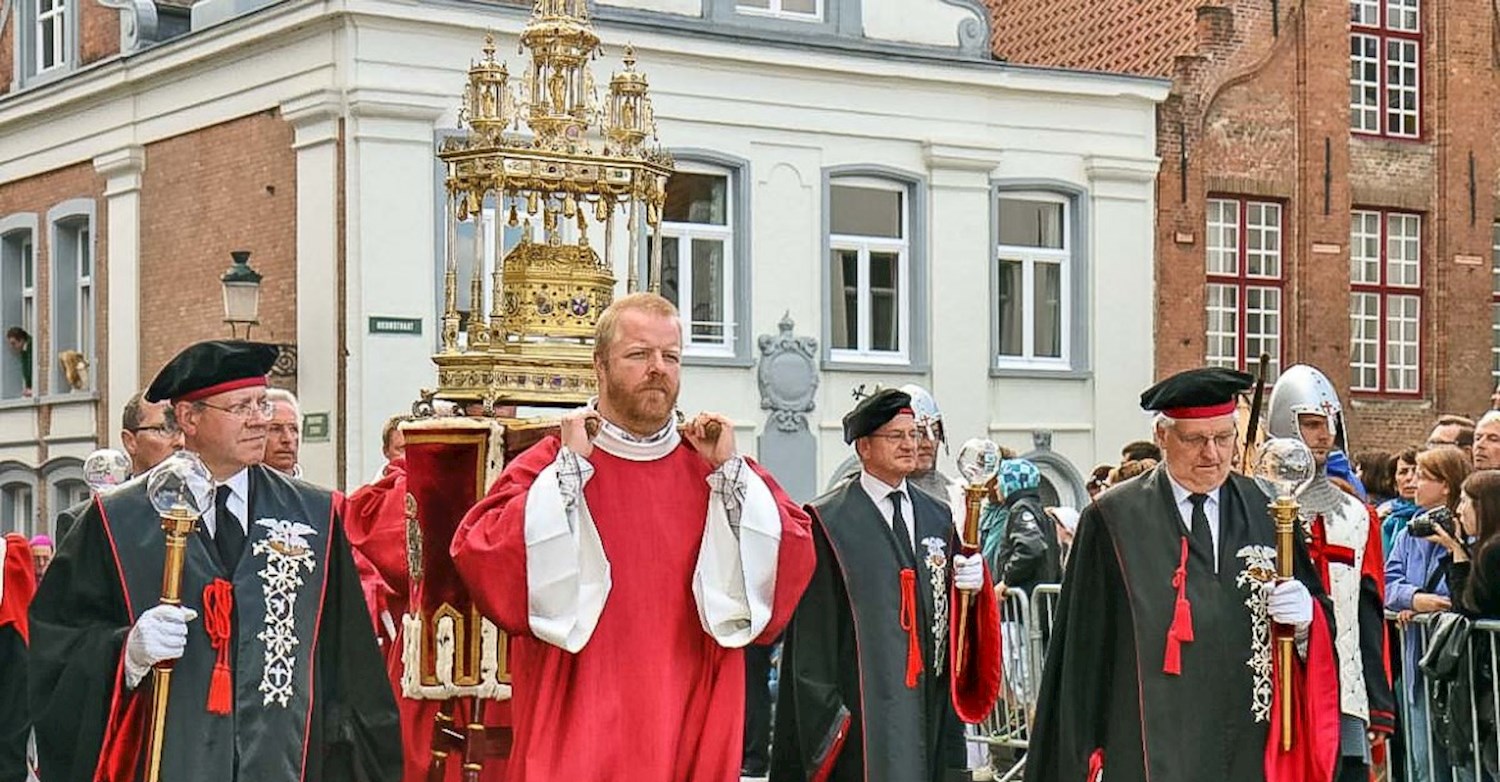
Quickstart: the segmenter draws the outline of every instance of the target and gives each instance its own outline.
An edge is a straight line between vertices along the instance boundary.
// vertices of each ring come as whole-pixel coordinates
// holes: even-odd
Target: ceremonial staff
[[[1242,461],[1242,472],[1247,475],[1252,473],[1252,457],[1254,453],[1261,412],[1263,395],[1268,373],[1270,357],[1268,353],[1262,353],[1259,358],[1245,438],[1245,442]]]
[[[148,497],[160,516],[166,547],[160,604],[180,606],[180,588],[188,536],[196,530],[198,520],[213,498],[213,482],[209,470],[197,456],[189,452],[179,452],[157,466],[148,477]],[[146,740],[146,782],[158,782],[159,778],[173,661],[165,659],[152,667],[153,683]]]
[[[959,471],[968,481],[965,491],[965,520],[961,542],[964,553],[973,554],[979,550],[979,524],[983,499],[995,487],[1000,467],[1000,448],[992,441],[980,438],[967,440],[960,449],[956,459]],[[964,665],[964,642],[972,596],[969,591],[960,591],[958,639],[953,648],[955,677],[961,675]]]
[[[1278,582],[1293,577],[1294,538],[1299,510],[1297,495],[1314,475],[1314,457],[1309,448],[1299,440],[1288,438],[1272,438],[1265,443],[1261,451],[1257,477],[1272,488],[1274,498],[1268,506],[1275,525]],[[1281,749],[1290,751],[1292,739],[1292,664],[1294,649],[1294,635],[1289,627],[1281,626],[1274,631],[1277,659],[1277,685],[1280,695]]]

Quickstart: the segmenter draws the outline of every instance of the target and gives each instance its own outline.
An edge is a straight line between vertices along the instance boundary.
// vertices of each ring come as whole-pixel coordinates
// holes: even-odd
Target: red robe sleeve
[[[467,512],[453,538],[450,551],[454,564],[480,611],[512,636],[531,637],[528,603],[527,561],[525,535],[525,498],[537,476],[554,461],[561,445],[557,436],[549,436],[528,449],[508,464],[484,498]]]
[[[961,594],[956,588],[950,588],[949,604],[951,615],[949,623],[950,644],[950,694],[957,716],[966,723],[977,724],[990,714],[999,696],[1002,677],[1002,643],[997,602],[989,569],[985,565],[983,586],[971,597],[967,622],[960,621],[963,608]],[[960,671],[956,668],[957,651],[963,649],[964,668]],[[960,624],[964,624],[964,632],[960,637]]]
[[[766,484],[775,500],[781,520],[781,537],[778,550],[776,578],[771,617],[765,629],[752,643],[770,644],[775,642],[789,621],[811,579],[816,560],[811,533],[811,519],[805,509],[790,499],[770,474],[754,460],[747,458],[746,462]]]
[[[1305,661],[1293,652],[1291,725],[1292,741],[1290,750],[1282,751],[1281,732],[1282,695],[1280,686],[1273,684],[1270,727],[1265,754],[1266,782],[1325,782],[1332,779],[1339,750],[1340,716],[1341,712],[1338,673],[1330,625],[1323,611],[1315,606],[1307,643],[1307,657]],[[1273,645],[1273,682],[1280,682],[1280,655]]]
[[[0,627],[14,626],[24,643],[28,640],[28,610],[38,585],[28,539],[17,533],[9,533],[0,539],[0,555],[4,555],[0,567]]]
[[[387,465],[381,478],[375,482],[361,487],[348,496],[343,517],[346,535],[351,545],[396,595],[408,594],[409,583],[406,544],[406,516],[405,499],[407,494],[405,460],[397,459]],[[362,583],[366,573],[361,567]],[[360,564],[360,557],[356,557],[356,565]]]

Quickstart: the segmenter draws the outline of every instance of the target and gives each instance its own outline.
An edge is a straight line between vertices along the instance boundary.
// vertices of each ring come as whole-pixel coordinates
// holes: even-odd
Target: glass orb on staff
[[[965,520],[961,534],[962,553],[972,555],[980,550],[979,527],[982,503],[986,495],[994,490],[997,482],[1001,459],[999,447],[991,440],[980,438],[974,438],[965,442],[961,447],[956,458],[958,469],[968,482],[964,490],[965,500]],[[972,599],[972,592],[960,591],[959,638],[965,638]],[[954,653],[954,675],[962,674],[964,666],[964,644],[955,644]]]
[[[180,591],[187,539],[197,528],[198,520],[213,501],[214,485],[210,471],[196,454],[184,451],[173,455],[152,470],[148,479],[147,492],[153,506],[160,516],[166,550],[163,568],[160,604],[181,606]],[[152,671],[153,680],[146,743],[146,782],[158,782],[159,778],[173,661],[165,660],[154,664]]]
[[[1312,451],[1300,440],[1289,438],[1272,438],[1265,442],[1260,451],[1256,477],[1272,496],[1269,511],[1275,525],[1277,573],[1278,582],[1292,577],[1295,539],[1299,509],[1297,496],[1314,475],[1315,465]],[[1272,631],[1278,657],[1276,686],[1280,689],[1281,746],[1283,751],[1290,750],[1292,739],[1292,721],[1291,716],[1292,688],[1291,673],[1294,650],[1294,636],[1292,628],[1278,624]]]

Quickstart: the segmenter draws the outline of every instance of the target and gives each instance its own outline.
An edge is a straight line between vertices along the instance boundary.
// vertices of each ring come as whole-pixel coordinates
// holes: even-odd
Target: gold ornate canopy
[[[596,393],[592,361],[592,337],[599,314],[612,300],[615,282],[614,231],[616,220],[624,220],[629,237],[628,290],[638,290],[634,259],[641,222],[650,232],[650,280],[660,280],[661,241],[659,232],[666,182],[673,169],[672,158],[659,147],[647,79],[637,69],[633,49],[625,47],[622,70],[613,74],[602,102],[588,63],[603,50],[588,18],[587,0],[536,0],[530,20],[519,37],[523,53],[530,52],[525,71],[516,85],[505,63],[496,60],[494,35],[486,36],[482,59],[471,66],[460,115],[460,133],[445,140],[438,154],[446,165],[446,262],[441,351],[433,357],[439,371],[438,398],[499,404],[575,404]],[[462,324],[458,301],[458,229],[464,222],[472,225],[474,259],[467,322]],[[520,231],[520,240],[497,264],[489,282],[488,309],[483,259],[488,241],[501,259],[505,227]],[[489,237],[482,216],[487,207],[494,215]],[[590,242],[602,232],[603,258]]]

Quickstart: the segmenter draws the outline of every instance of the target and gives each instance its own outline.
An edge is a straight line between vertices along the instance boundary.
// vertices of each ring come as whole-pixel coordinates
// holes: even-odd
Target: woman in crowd
[[[1416,485],[1415,480],[1417,472],[1416,461],[1418,450],[1414,447],[1409,447],[1396,456],[1394,472],[1394,497],[1376,505],[1378,514],[1382,524],[1382,540],[1388,559],[1393,547],[1396,534],[1399,530],[1404,529],[1412,516],[1419,510],[1414,500]]]
[[[1449,534],[1445,528],[1438,527],[1432,540],[1447,550],[1452,559],[1448,577],[1457,610],[1468,615],[1487,618],[1500,618],[1500,470],[1475,471],[1464,483],[1458,516],[1458,537]]]
[[[1386,609],[1397,613],[1403,624],[1414,615],[1444,611],[1451,607],[1449,587],[1446,577],[1448,559],[1443,547],[1426,539],[1413,537],[1405,527],[1397,531],[1386,564]],[[1407,725],[1409,770],[1407,778],[1413,782],[1430,782],[1429,769],[1446,767],[1443,759],[1428,745],[1427,708],[1423,682],[1417,668],[1422,632],[1409,625],[1403,639],[1403,724]],[[1462,485],[1472,470],[1464,452],[1450,445],[1419,452],[1415,457],[1414,504],[1424,512],[1443,507],[1452,513],[1462,497]]]
[[[1395,476],[1396,456],[1386,451],[1372,450],[1356,454],[1354,461],[1357,476],[1365,488],[1367,502],[1377,507],[1386,502],[1397,498]]]

